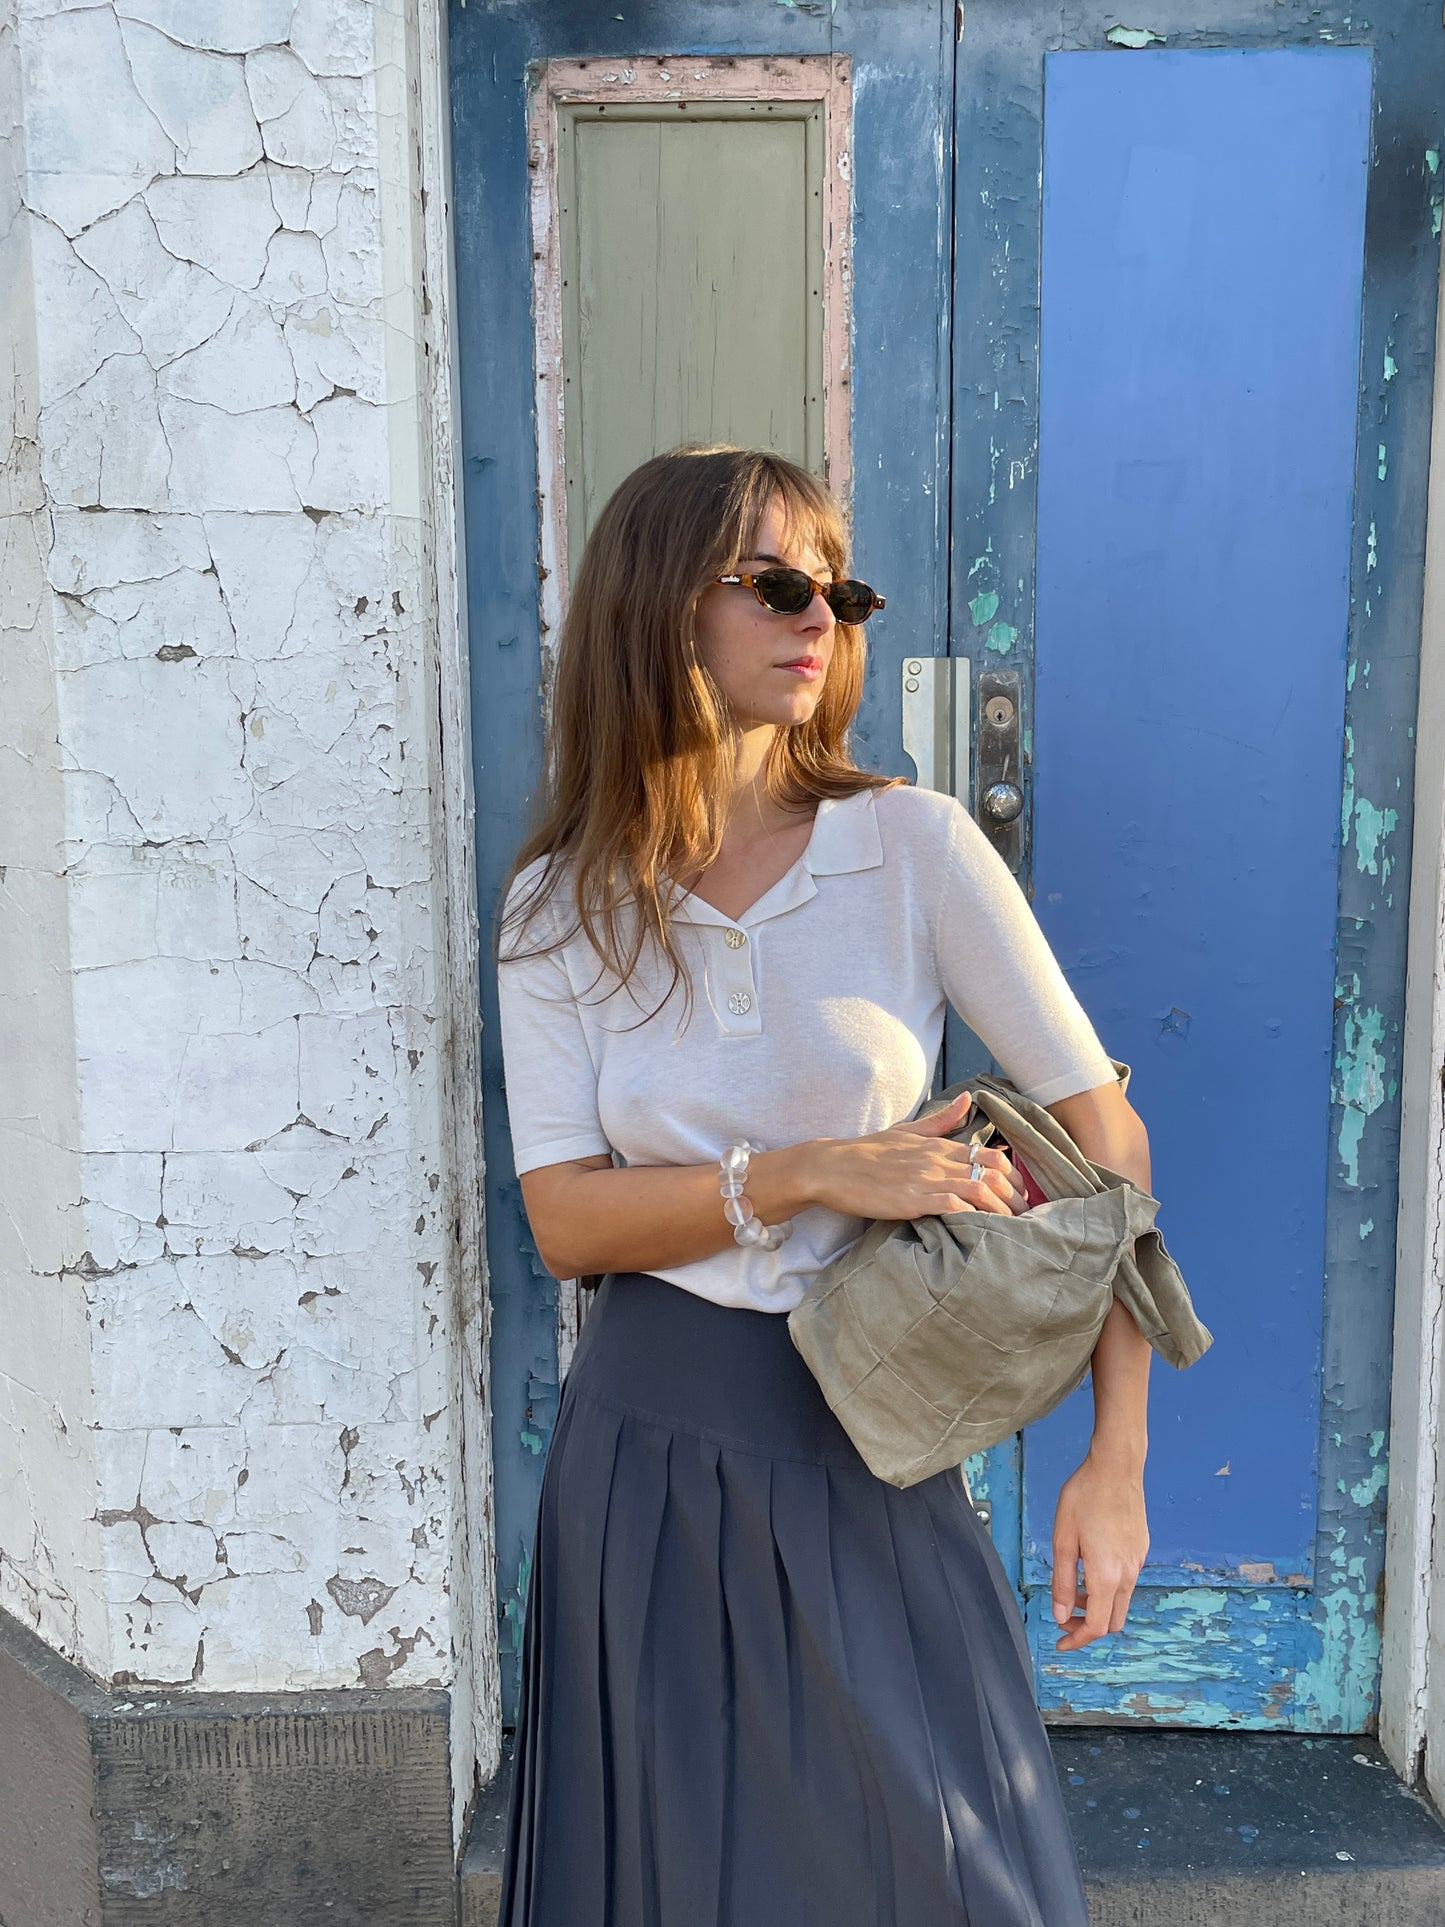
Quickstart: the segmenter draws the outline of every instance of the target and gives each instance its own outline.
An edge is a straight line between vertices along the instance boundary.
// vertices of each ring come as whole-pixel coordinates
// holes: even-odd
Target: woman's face
[[[817,593],[801,613],[785,617],[763,607],[750,587],[714,585],[705,590],[696,604],[695,633],[699,657],[723,692],[740,728],[797,726],[809,720],[819,702],[836,641],[835,616]],[[799,569],[824,583],[833,579],[830,565],[799,536],[788,536],[782,502],[775,498],[757,530],[752,551],[738,559],[738,573],[756,573],[779,564]]]

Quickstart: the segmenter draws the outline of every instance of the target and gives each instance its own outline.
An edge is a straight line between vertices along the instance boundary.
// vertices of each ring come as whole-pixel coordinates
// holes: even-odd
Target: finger
[[[966,1211],[971,1212],[976,1209],[974,1204],[954,1193],[933,1193],[925,1196],[920,1202],[920,1207],[917,1215],[945,1215]]]
[[[1085,1604],[1085,1595],[1079,1579],[1079,1549],[1076,1541],[1071,1543],[1068,1539],[1056,1539],[1053,1548],[1053,1570],[1051,1584],[1052,1609],[1055,1620],[1061,1627],[1068,1623],[1076,1606]]]
[[[1124,1629],[1132,1601],[1135,1583],[1127,1581],[1116,1592],[1108,1629],[1111,1634],[1118,1633]]]
[[[896,1128],[931,1136],[944,1135],[956,1128],[972,1102],[972,1092],[962,1091],[943,1108],[924,1117],[909,1120]]]
[[[1087,1600],[1083,1621],[1071,1625],[1065,1639],[1060,1645],[1069,1650],[1075,1650],[1109,1633],[1118,1582],[1108,1580],[1091,1586],[1086,1572],[1085,1581]]]
[[[959,1145],[950,1147],[958,1162],[981,1169],[981,1180],[985,1180],[1013,1213],[1021,1213],[1027,1206],[1027,1195],[1005,1153],[992,1148]]]
[[[988,1182],[986,1178],[982,1178],[975,1182],[970,1182],[964,1195],[972,1199],[977,1209],[987,1212],[1003,1215],[1014,1215],[1010,1206]]]

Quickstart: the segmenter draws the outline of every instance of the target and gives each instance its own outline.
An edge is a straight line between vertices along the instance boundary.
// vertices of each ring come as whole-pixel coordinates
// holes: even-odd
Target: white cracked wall
[[[104,1679],[245,1690],[454,1681],[478,1602],[451,1599],[469,1564],[458,1389],[478,1401],[450,1235],[459,1175],[448,1168],[444,867],[438,855],[437,622],[428,486],[416,9],[352,0],[0,0],[0,107],[13,179],[0,211],[6,355],[0,927],[4,969],[0,1287],[0,1603]]]

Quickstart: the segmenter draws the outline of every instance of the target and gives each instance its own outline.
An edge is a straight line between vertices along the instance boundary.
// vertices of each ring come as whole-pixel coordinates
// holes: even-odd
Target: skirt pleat
[[[1088,1912],[1033,1686],[1020,1615],[1000,1562],[955,1470],[900,1491],[873,1477],[832,1414],[778,1315],[721,1307],[644,1273],[607,1277],[582,1328],[545,1463],[525,1617],[515,1762],[499,1918],[502,1927],[1037,1927],[1086,1927]]]

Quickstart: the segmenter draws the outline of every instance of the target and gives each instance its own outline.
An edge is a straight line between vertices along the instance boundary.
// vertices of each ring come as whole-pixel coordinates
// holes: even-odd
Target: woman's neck
[[[787,809],[771,796],[766,786],[765,771],[768,754],[776,734],[774,727],[766,726],[742,732],[738,745],[732,792],[728,803],[724,840],[725,846],[748,846],[760,839],[774,836],[779,830],[796,822],[801,814],[797,809]]]

